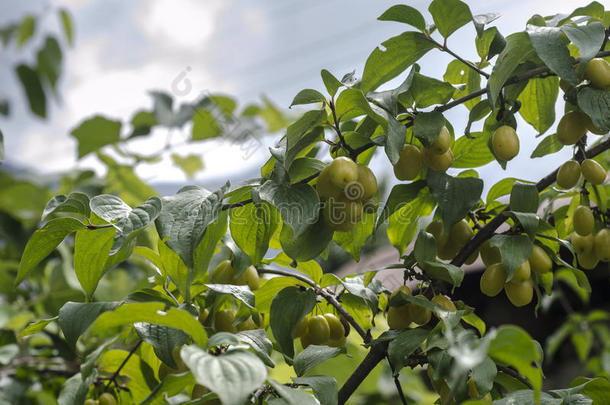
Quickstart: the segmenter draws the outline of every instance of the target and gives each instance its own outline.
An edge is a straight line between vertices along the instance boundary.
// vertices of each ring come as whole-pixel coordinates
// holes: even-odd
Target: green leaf
[[[294,237],[299,237],[310,225],[315,224],[318,219],[320,201],[316,192],[310,185],[304,184],[298,184],[290,185],[280,184],[270,180],[264,183],[259,189],[259,195],[262,200],[268,202],[278,209],[281,215],[284,224],[288,225],[292,230]]]
[[[474,70],[459,60],[455,60],[450,62],[443,77],[445,81],[454,85],[464,85],[454,92],[453,97],[455,99],[468,95],[480,89],[481,76]],[[472,109],[480,100],[480,96],[471,100],[466,101],[464,104],[468,109]]]
[[[579,49],[580,59],[579,71],[584,71],[584,69],[590,60],[594,58],[603,45],[605,34],[604,27],[602,23],[596,21],[588,24],[579,26],[568,25],[564,25],[560,28],[566,35],[572,44],[573,44]]]
[[[17,49],[21,48],[34,34],[36,27],[36,19],[32,16],[28,15],[22,20],[17,32]]]
[[[321,266],[315,260],[305,261],[300,261],[296,264],[296,268],[293,260],[289,256],[282,252],[274,258],[271,261],[279,266],[291,269],[301,273],[307,276],[312,280],[318,284],[322,278],[323,272]]]
[[[286,137],[286,150],[295,150],[296,145],[298,144],[307,132],[320,125],[327,119],[327,114],[324,108],[320,110],[307,111],[300,119],[296,121],[287,128]],[[284,167],[289,168],[292,162],[291,158],[288,160],[284,159]],[[292,157],[296,157],[296,154],[291,154]]]
[[[208,270],[208,267],[214,253],[215,253],[217,244],[225,235],[227,231],[228,214],[228,210],[220,212],[217,219],[209,224],[200,242],[194,252],[193,275],[193,281],[201,280]]]
[[[377,122],[379,124],[385,127],[387,123],[385,119],[375,111],[374,107],[369,103],[364,94],[360,89],[353,88],[349,88],[340,93],[335,103],[336,107],[336,115],[341,118],[342,121],[362,115],[367,115]]]
[[[55,249],[63,240],[68,235],[78,230],[85,228],[85,225],[75,219],[66,217],[54,219],[45,224],[41,229],[35,231],[27,243],[24,250],[19,266],[18,272],[15,283],[19,284],[31,270]]]
[[[289,107],[289,108],[295,105],[299,105],[317,103],[325,103],[326,101],[325,96],[316,90],[310,89],[304,89],[299,92],[294,98],[292,102]]]
[[[151,197],[145,202],[139,206],[133,209],[116,196],[108,194],[104,194],[93,197],[90,202],[90,207],[93,213],[109,223],[113,223],[117,231],[114,237],[114,242],[109,254],[114,254],[120,250],[122,246],[135,237],[135,233],[141,230],[153,222],[160,215],[162,208],[161,200],[157,197]]]
[[[164,275],[167,275],[176,286],[183,297],[187,297],[189,293],[189,270],[179,255],[175,252],[161,239],[159,239],[157,244],[159,255],[159,259]]]
[[[427,39],[424,34],[416,32],[405,32],[398,36],[390,38],[381,44],[384,49],[376,48],[367,59],[363,74],[361,85],[362,90],[365,94],[400,74],[408,67],[417,61],[429,51],[435,47],[433,43]]]
[[[554,132],[553,134],[547,136],[539,143],[530,156],[530,158],[534,158],[541,157],[545,156],[549,154],[555,153],[562,149],[564,145],[558,140],[557,136]]]
[[[428,9],[432,15],[436,27],[443,37],[446,38],[458,29],[472,20],[472,14],[467,4],[459,0],[433,0]]]
[[[263,384],[267,378],[267,369],[260,359],[250,352],[241,350],[231,350],[217,356],[209,354],[203,349],[194,345],[184,347],[181,351],[182,359],[193,374],[198,384],[202,385],[218,395],[223,405],[243,405],[251,393]]]
[[[131,325],[138,322],[145,322],[172,327],[181,330],[190,335],[198,345],[205,346],[207,340],[207,336],[202,326],[194,316],[185,310],[174,308],[165,311],[165,303],[155,302],[148,303],[131,303],[123,304],[113,311],[103,313],[96,319],[91,328],[93,334],[99,333],[108,329],[126,325]]]
[[[561,39],[562,30],[556,27],[541,27],[532,25],[528,25],[527,32],[531,40],[531,44],[540,58],[553,72],[572,85],[576,85],[578,81],[576,73],[572,65],[573,61],[566,43]]]
[[[509,281],[513,278],[517,268],[526,261],[530,257],[533,246],[531,239],[525,235],[495,235],[490,240],[490,246],[495,246],[499,248],[502,258],[502,265],[506,276],[506,280]]]
[[[498,57],[491,74],[488,84],[490,103],[495,106],[500,91],[508,79],[520,64],[533,57],[535,52],[529,37],[525,32],[518,32],[507,37],[506,41],[506,45]]]
[[[434,261],[436,257],[437,253],[437,249],[435,237],[421,229],[415,243],[413,252],[418,263],[422,263],[428,261]]]
[[[35,322],[29,324],[16,336],[19,338],[28,336],[33,335],[42,331],[49,324],[54,321],[58,319],[58,316],[52,318],[39,320]]]
[[[116,230],[115,228],[92,229],[83,229],[76,232],[74,247],[74,270],[81,286],[89,298],[91,297],[106,269],[105,266],[109,256]]]
[[[250,204],[240,207],[232,209],[230,215],[230,225],[231,235],[236,244],[250,257],[252,264],[256,265],[261,261],[268,249],[270,240],[272,236],[277,228],[280,221],[279,212],[271,205],[264,202],[257,206]]]
[[[188,179],[192,179],[196,173],[204,168],[200,155],[196,154],[190,154],[185,156],[181,156],[175,153],[171,155],[172,162],[182,170],[185,174]]]
[[[472,368],[472,377],[479,392],[479,394],[484,395],[489,392],[493,388],[494,380],[497,374],[497,368],[495,363],[490,357],[486,356],[484,360],[476,366]]]
[[[130,123],[133,128],[132,132],[129,136],[130,139],[136,137],[149,134],[152,128],[153,127],[158,124],[155,114],[149,111],[143,110],[135,112],[131,119]]]
[[[84,403],[90,387],[95,381],[97,377],[97,373],[93,373],[83,380],[81,373],[77,373],[66,380],[57,399],[57,403],[60,405],[75,405]]]
[[[294,160],[290,166],[288,173],[292,185],[293,184],[299,182],[315,174],[320,172],[327,164],[315,158],[307,157],[301,157]]]
[[[32,113],[42,118],[46,118],[46,98],[40,79],[39,72],[24,64],[20,64],[16,69],[16,72],[24,90]]]
[[[577,99],[578,101],[578,107],[590,117],[594,125],[601,130],[610,131],[610,114],[607,113],[610,109],[610,92],[606,90],[601,90],[588,87],[583,87],[578,93]]]
[[[37,52],[37,69],[40,75],[46,78],[52,89],[54,89],[61,72],[61,64],[62,56],[61,49],[58,42],[54,37],[48,36],[43,47]]]
[[[159,359],[172,368],[178,368],[173,356],[173,351],[176,347],[180,347],[188,342],[190,336],[178,329],[144,322],[139,322],[134,324],[134,328],[141,339],[153,346],[153,350]]]
[[[360,221],[356,223],[350,231],[346,232],[335,232],[333,238],[333,239],[337,244],[351,255],[356,261],[360,261],[360,252],[373,233],[375,224],[376,212],[374,213],[365,213]]]
[[[453,168],[473,168],[483,166],[493,161],[494,157],[487,145],[488,141],[488,136],[480,132],[471,134],[472,138],[465,136],[458,138],[452,147],[453,154],[455,159],[452,165]]]
[[[399,5],[395,5],[386,10],[382,15],[378,17],[378,20],[383,21],[393,21],[407,24],[419,29],[420,31],[424,32],[426,29],[426,23],[421,13],[416,9],[410,6],[401,4]]]
[[[219,215],[224,194],[229,185],[227,184],[217,191],[213,193],[196,186],[187,186],[178,191],[176,195],[162,198],[162,210],[155,222],[158,234],[163,239],[169,237],[166,243],[174,252],[178,253],[184,262],[189,268],[193,266],[195,250],[204,236],[207,226],[214,221]]]
[[[334,96],[339,88],[344,86],[339,80],[335,78],[336,77],[326,69],[321,69],[321,76],[325,86],[328,92],[331,96]]]
[[[414,102],[416,108],[423,108],[438,104],[445,104],[451,99],[456,91],[456,89],[449,83],[442,81],[416,73],[415,72],[409,91],[406,93],[409,97],[409,102]],[[406,97],[400,97],[401,102]]]
[[[542,371],[531,364],[541,361],[540,353],[535,342],[525,331],[518,327],[514,326],[503,326],[498,329],[496,336],[491,340],[488,353],[496,362],[501,362],[514,367],[518,372],[529,380],[536,392],[540,392],[542,384]]]
[[[488,204],[502,196],[507,195],[511,192],[513,185],[520,179],[512,178],[504,178],[492,186],[489,191],[487,195],[486,202]]]
[[[390,217],[387,233],[390,242],[402,253],[411,241],[417,231],[419,218],[429,216],[436,204],[432,195],[427,188],[423,188],[414,200],[400,206]]]
[[[174,128],[182,127],[185,123],[195,117],[194,110],[195,106],[188,104],[182,104],[178,110],[174,112],[173,109],[173,100],[170,94],[158,91],[152,91],[148,93],[153,97],[153,110],[158,123],[163,126]]]
[[[512,189],[510,200],[510,207],[512,211],[531,213],[537,213],[539,202],[539,194],[536,186],[531,184],[518,183],[514,183]]]
[[[302,290],[295,286],[291,286],[283,289],[272,299],[270,310],[270,326],[274,336],[282,351],[286,355],[291,358],[294,356],[293,336],[295,327],[299,320],[312,311],[316,304],[316,293],[311,289]]]
[[[120,134],[122,125],[120,121],[114,121],[98,115],[84,121],[76,128],[71,131],[70,135],[77,139],[78,145],[78,159],[86,155],[97,150],[106,145],[113,144],[120,140]]]
[[[387,199],[384,207],[380,214],[376,224],[376,229],[389,218],[398,210],[415,200],[418,197],[419,193],[427,184],[423,181],[420,180],[412,183],[395,185],[392,189]]]
[[[88,196],[86,194],[79,192],[73,192],[67,196],[63,194],[54,196],[46,205],[42,214],[42,221],[45,221],[49,217],[55,214],[60,214],[69,213],[78,214],[79,217],[85,218],[89,218],[91,212],[89,205],[90,201]]]
[[[429,261],[421,262],[420,264],[424,273],[431,278],[445,281],[457,287],[462,283],[464,276],[464,272],[461,268],[448,263],[437,262]]]
[[[442,216],[446,229],[466,216],[469,210],[473,208],[479,201],[483,188],[483,180],[476,178],[460,178],[447,175],[447,174],[429,170],[426,181],[442,212]]]
[[[518,390],[510,393],[505,397],[498,400],[494,401],[494,405],[510,405],[514,404],[525,405],[561,405],[563,402],[563,400],[559,398],[555,398],[550,395],[543,392],[538,394],[540,394],[540,402],[536,398],[535,391],[529,390]]]
[[[310,345],[295,356],[294,361],[294,369],[298,377],[302,377],[307,371],[321,363],[342,353],[345,353],[345,348],[332,347],[326,346]]]
[[[578,377],[570,384],[573,386],[581,385],[582,384],[586,384],[584,388],[581,391],[581,393],[593,399],[593,405],[601,405],[607,403],[610,399],[610,382],[605,378],[600,378],[590,379],[583,377]]]
[[[483,60],[489,60],[498,53],[501,52],[505,44],[505,41],[503,37],[498,31],[496,27],[491,27],[484,30],[482,34],[478,34],[475,40],[475,44],[479,57]],[[498,49],[501,42],[501,47],[498,52],[491,52],[493,47]],[[494,41],[496,42],[494,45]]]
[[[273,398],[268,401],[268,405],[317,405],[320,403],[311,395],[303,390],[290,388],[283,384],[281,384],[272,379],[268,382],[274,390],[279,394],[280,398]]]
[[[373,288],[368,288],[373,286],[372,284],[364,285],[364,274],[361,274],[350,277],[345,277],[341,282],[345,289],[354,296],[361,298],[369,306],[372,311],[376,311],[379,305],[379,299],[377,294],[380,292]]]
[[[269,367],[274,367],[275,365],[270,356],[272,352],[273,346],[264,329],[256,329],[254,330],[249,330],[238,332],[236,335],[241,341],[251,346],[257,356]]]
[[[532,240],[533,240],[538,229],[540,221],[540,219],[536,213],[529,213],[521,212],[509,211],[509,214],[513,217],[520,223],[524,230]]]
[[[69,45],[72,46],[74,42],[73,41],[73,33],[72,22],[68,10],[64,8],[63,8],[59,10],[59,11],[63,29],[64,30],[64,34]]]
[[[251,290],[250,290],[248,286],[225,284],[205,284],[211,290],[221,294],[230,294],[236,299],[244,303],[248,308],[254,308],[255,304],[255,297]]]
[[[388,114],[387,119],[388,125],[386,133],[385,152],[392,164],[396,164],[400,157],[400,153],[404,145],[406,137],[406,127],[403,125],[392,116]]]
[[[297,378],[291,377],[293,382],[297,384],[302,384],[310,386],[321,405],[338,405],[338,390],[337,381],[332,377],[324,375],[325,376],[313,376]]]
[[[518,99],[522,104],[519,112],[523,119],[531,125],[541,134],[547,131],[555,121],[555,105],[558,94],[558,77],[551,76],[547,78],[534,78],[529,80],[525,88],[520,94]]]
[[[290,167],[288,167],[289,171],[292,165],[292,164],[296,158],[303,156],[311,150],[316,144],[324,139],[324,130],[321,126],[317,126],[305,134],[294,144],[292,148],[286,150],[284,154],[283,159],[279,159],[281,162],[282,160],[287,167],[287,162],[291,163]]]
[[[222,130],[213,113],[205,108],[198,108],[193,115],[193,125],[191,135],[191,139],[194,141],[203,140],[220,136],[222,134]]]
[[[71,346],[75,346],[78,339],[102,313],[116,309],[121,304],[117,302],[96,302],[88,303],[66,302],[59,311],[59,325],[67,341]]]
[[[416,138],[420,140],[425,147],[429,147],[436,141],[445,122],[443,115],[437,111],[433,111],[429,112],[425,112],[418,114],[415,118],[413,126],[413,133]]]
[[[431,329],[419,328],[408,329],[400,333],[392,340],[390,342],[388,346],[388,355],[396,376],[403,367],[404,367],[409,356],[427,339],[431,332]]]
[[[502,15],[499,13],[487,13],[485,14],[479,14],[472,17],[473,22],[475,29],[477,33],[477,37],[484,35],[484,26],[498,19]]]

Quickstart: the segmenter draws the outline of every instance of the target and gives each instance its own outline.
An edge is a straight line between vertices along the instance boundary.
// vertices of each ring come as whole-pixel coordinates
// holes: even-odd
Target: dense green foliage
[[[561,328],[543,345],[512,324],[490,329],[468,303],[450,298],[465,278],[463,264],[481,257],[487,268],[481,279],[481,291],[492,297],[504,291],[515,306],[529,305],[537,312],[561,296],[560,281],[587,303],[593,290],[586,271],[607,271],[610,248],[610,185],[605,183],[610,160],[610,90],[606,87],[610,12],[596,1],[569,14],[529,18],[526,30],[505,36],[491,25],[498,14],[472,15],[469,6],[460,0],[433,0],[426,15],[407,5],[394,5],[378,19],[406,24],[408,31],[385,41],[369,55],[360,81],[348,74],[340,80],[325,69],[320,73],[326,94],[310,88],[297,93],[291,106],[314,105],[294,119],[267,101],[240,109],[231,97],[215,94],[176,107],[170,94],[155,92],[153,110],[138,110],[127,123],[100,115],[84,120],[71,133],[78,143],[78,158],[95,154],[108,170],[101,180],[89,171],[75,171],[62,177],[57,191],[8,173],[0,173],[0,282],[2,325],[0,332],[0,404],[175,404],[316,404],[369,403],[512,404],[610,404],[610,313],[599,309],[586,313],[569,311]],[[224,138],[248,148],[260,145],[256,132],[283,133],[257,177],[240,185],[228,182],[215,191],[188,185],[172,196],[161,196],[133,170],[138,164],[154,164],[166,153],[190,177],[204,166],[199,156],[172,154],[175,138],[156,154],[142,156],[129,147],[158,129],[191,129],[189,143]],[[494,183],[483,198],[484,183],[476,169],[495,161],[510,173],[510,160],[519,153],[518,115],[543,138],[531,156],[531,160],[572,147],[574,159],[556,185],[557,170],[551,171],[536,184],[509,177]],[[401,255],[401,261],[389,267],[412,286],[389,292],[376,277],[378,269],[341,278],[323,271],[320,263],[337,245],[357,261],[373,235],[382,232]],[[58,75],[53,39],[46,41],[36,69],[23,65],[16,68],[34,114],[46,115],[40,75],[53,87]],[[560,390],[543,391],[543,363],[569,340],[589,373]],[[466,61],[449,48],[448,39],[455,31],[473,22],[478,61]],[[367,166],[374,154],[384,154],[400,180],[385,197]],[[424,75],[416,61],[435,50],[452,56],[442,80]],[[468,108],[459,135],[442,114],[457,106]],[[36,21],[27,17],[15,31],[20,46],[32,35]],[[551,135],[557,103],[565,104],[563,121]],[[60,13],[69,41],[73,31],[66,11]],[[400,76],[397,87],[379,87]]]

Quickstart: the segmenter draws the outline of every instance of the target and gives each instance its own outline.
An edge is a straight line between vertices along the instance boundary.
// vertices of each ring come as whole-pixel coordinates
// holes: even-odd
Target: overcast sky
[[[188,79],[192,90],[176,96],[178,100],[193,100],[203,92],[220,92],[236,96],[242,106],[265,95],[281,108],[287,108],[294,95],[302,88],[324,89],[318,72],[324,67],[339,77],[353,70],[360,76],[367,57],[379,43],[410,28],[402,24],[376,21],[377,16],[396,2],[383,0],[255,0],[151,0],[143,1],[101,0],[28,1],[0,0],[0,24],[17,21],[27,13],[40,14],[43,7],[67,6],[74,19],[76,44],[64,56],[64,74],[60,83],[61,103],[51,102],[49,118],[43,121],[28,113],[22,90],[17,84],[13,69],[15,61],[32,60],[32,56],[9,49],[0,52],[0,91],[12,99],[12,113],[8,120],[0,116],[0,126],[5,135],[7,157],[11,162],[45,173],[57,172],[74,167],[76,143],[67,135],[80,121],[98,112],[111,118],[126,120],[138,109],[152,107],[148,91],[154,89],[171,92],[173,82],[185,83],[180,77]],[[476,1],[469,2],[473,14],[499,12],[503,16],[494,23],[504,35],[523,29],[527,18],[536,13],[546,15],[570,11],[589,2],[573,0],[498,0]],[[225,143],[214,143],[180,152],[185,154],[196,150],[203,154],[206,168],[196,179],[201,184],[222,178],[237,179],[255,175],[255,168],[268,158],[269,152],[263,147],[251,158],[244,160],[242,151]],[[521,153],[510,165],[507,174],[494,162],[479,170],[485,179],[494,180],[506,175],[535,181],[571,154],[568,148],[546,158],[529,162],[528,157],[539,140],[531,127],[520,120]],[[469,23],[449,39],[449,47],[468,58],[475,59],[474,28]],[[159,165],[139,167],[139,175],[150,181],[186,181],[180,170]],[[425,75],[441,78],[449,58],[438,51],[432,51],[419,62]],[[459,106],[445,114],[459,133],[467,122],[467,109]],[[156,139],[140,146],[144,151],[157,149],[166,136],[160,130]],[[379,153],[372,166],[378,173],[389,168],[384,153]],[[57,20],[53,14],[44,18],[44,31],[59,31]],[[409,1],[431,22],[427,9],[429,1]],[[92,157],[77,163],[81,167],[98,167]]]

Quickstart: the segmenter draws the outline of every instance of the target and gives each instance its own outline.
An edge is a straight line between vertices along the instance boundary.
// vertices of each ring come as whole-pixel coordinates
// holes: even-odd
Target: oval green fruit
[[[234,269],[232,265],[230,260],[222,260],[213,272],[211,278],[211,282],[215,284],[230,284],[233,282],[234,274]]]
[[[406,180],[412,180],[416,178],[422,168],[423,160],[423,154],[419,148],[410,144],[406,144],[400,153],[398,162],[393,167],[394,173],[397,179],[405,181]]]
[[[307,348],[308,346],[312,344],[312,342],[309,334],[307,330],[300,338],[300,341],[303,349]]]
[[[224,310],[219,311],[215,314],[214,325],[216,332],[226,332],[235,333],[236,329],[233,323],[235,316],[232,310],[226,309],[222,309]]]
[[[594,251],[597,258],[601,261],[606,262],[610,262],[610,229],[604,228],[597,232],[595,236],[594,243]]]
[[[577,184],[581,174],[581,168],[579,163],[573,160],[569,160],[564,163],[560,168],[557,174],[556,182],[558,186],[564,189],[568,189],[572,188]]]
[[[579,111],[570,111],[561,118],[557,127],[557,136],[559,141],[564,145],[572,145],[577,143],[585,134],[587,132],[586,123],[587,118],[585,114]]]
[[[254,321],[251,316],[245,320],[241,322],[236,325],[236,329],[239,331],[253,330],[258,329],[258,326]]]
[[[451,300],[450,298],[444,295],[435,295],[430,301],[442,307],[444,310],[449,311],[456,311],[457,309],[455,305]]]
[[[605,60],[601,58],[594,58],[586,66],[584,74],[585,78],[591,82],[592,86],[601,89],[605,90],[610,88],[610,64]]]
[[[408,328],[411,323],[410,312],[408,307],[409,303],[401,306],[390,306],[388,310],[387,317],[388,326],[394,330],[400,330]]]
[[[510,282],[506,283],[505,287],[505,291],[507,296],[509,300],[514,306],[519,307],[524,306],[528,304],[532,301],[533,295],[533,283],[529,278],[528,280],[517,282]]]
[[[307,333],[307,324],[308,320],[307,316],[305,316],[298,321],[295,327],[294,337],[301,337]]]
[[[445,233],[443,220],[438,219],[431,222],[425,229],[425,231],[433,235],[435,239],[437,247],[438,248],[442,247],[446,242],[448,238],[448,234]]]
[[[346,157],[338,157],[331,162],[328,167],[329,173],[328,173],[330,181],[333,185],[343,191],[349,184],[358,180],[358,165],[350,159]]]
[[[593,231],[595,220],[591,209],[587,206],[580,205],[574,210],[573,217],[573,221],[574,231],[580,235],[585,236],[589,234]]]
[[[342,336],[338,339],[328,339],[330,340],[326,344],[330,347],[341,347],[345,346],[346,342],[346,337],[344,336]]]
[[[351,183],[345,191],[346,195],[352,199],[356,198],[362,200],[366,200],[370,198],[376,194],[378,187],[377,179],[371,169],[366,166],[362,165],[358,165],[358,179],[356,183]],[[357,190],[352,190],[356,185]]]
[[[579,262],[580,267],[586,270],[591,270],[597,267],[599,260],[597,256],[594,251],[589,251],[581,254],[577,254],[578,264]]]
[[[445,172],[454,162],[454,156],[451,149],[449,149],[443,154],[436,154],[431,152],[427,150],[424,153],[424,160],[427,165],[433,170],[441,172]]]
[[[524,281],[530,279],[531,274],[531,270],[529,261],[526,260],[526,261],[519,266],[516,270],[511,281],[512,282],[517,282]]]
[[[100,403],[96,400],[92,399],[87,399],[86,401],[85,399],[84,405],[97,405]]]
[[[595,126],[591,119],[588,115],[585,114],[586,118],[586,122],[585,125],[588,131],[596,135],[603,135],[607,133],[609,131],[606,131],[602,130]]]
[[[581,164],[582,173],[585,179],[594,185],[600,185],[604,183],[607,174],[605,169],[597,162],[591,159],[585,159]]]
[[[534,244],[529,260],[531,270],[537,273],[546,273],[552,269],[552,260],[543,248],[538,245]]]
[[[450,133],[447,128],[443,126],[440,131],[438,136],[434,143],[429,147],[429,151],[435,154],[442,154],[446,153],[449,149],[451,145],[452,139]]]
[[[330,335],[330,328],[328,323],[326,319],[323,315],[316,315],[309,318],[308,323],[308,335],[312,344],[317,345],[322,345],[326,343],[329,339]]]
[[[363,212],[363,206],[361,200],[351,200],[342,195],[341,197],[330,198],[324,203],[323,214],[326,221],[333,230],[343,232],[351,230],[355,224],[361,220]]]
[[[501,263],[496,263],[488,267],[484,272],[480,280],[480,289],[482,293],[488,296],[493,297],[497,295],[501,292],[504,287],[506,280],[506,276],[503,267]]]
[[[330,333],[329,340],[340,340],[344,336],[345,330],[341,322],[338,317],[331,313],[327,313],[323,315],[327,321],[330,329]]]
[[[486,266],[490,266],[496,263],[500,263],[502,259],[500,251],[498,247],[490,245],[490,240],[486,240],[481,246],[480,252],[482,260]]]
[[[519,152],[519,139],[515,131],[511,126],[503,125],[496,129],[492,137],[492,148],[495,156],[504,161],[511,161]]]
[[[584,236],[574,233],[571,239],[571,243],[574,249],[577,254],[582,254],[593,251],[594,247],[594,236],[595,235],[591,234]]]
[[[254,266],[248,266],[242,275],[235,280],[235,285],[248,285],[251,291],[257,290],[260,286],[260,278],[256,269]]]
[[[337,196],[341,194],[342,190],[331,183],[330,179],[329,172],[330,165],[328,165],[322,169],[318,177],[316,185],[316,190],[318,194],[321,199],[325,199]]]
[[[115,405],[117,404],[116,400],[113,395],[107,392],[101,395],[98,399],[98,401],[99,405]]]
[[[448,238],[449,243],[455,244],[458,248],[458,250],[462,249],[467,242],[471,240],[474,235],[474,233],[468,221],[462,219],[453,225],[450,230]]]
[[[419,325],[423,325],[429,322],[431,318],[431,311],[424,307],[412,303],[408,305],[409,318],[415,323]],[[415,297],[428,301],[428,300],[425,296],[420,294]]]

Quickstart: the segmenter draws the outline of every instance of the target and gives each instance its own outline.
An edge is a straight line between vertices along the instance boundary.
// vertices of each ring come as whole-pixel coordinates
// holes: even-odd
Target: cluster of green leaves
[[[403,23],[415,28],[387,40],[368,57],[361,81],[348,74],[340,80],[325,69],[320,73],[327,95],[311,88],[298,92],[291,105],[316,105],[291,123],[269,102],[236,112],[236,103],[228,96],[212,95],[174,109],[172,96],[153,92],[154,109],[137,111],[124,131],[122,122],[98,116],[85,120],[71,133],[78,141],[78,158],[94,153],[109,169],[102,183],[86,171],[62,179],[61,194],[52,197],[29,182],[1,176],[2,229],[9,229],[1,255],[7,287],[16,279],[22,294],[34,302],[22,303],[3,336],[3,363],[19,357],[18,342],[27,347],[28,360],[46,356],[68,366],[47,383],[60,404],[79,404],[106,391],[118,397],[121,403],[161,404],[169,397],[172,402],[242,404],[250,398],[270,404],[342,404],[356,389],[352,363],[345,376],[324,365],[344,360],[347,353],[364,359],[359,369],[369,372],[386,356],[397,385],[416,366],[427,365],[428,377],[441,404],[509,404],[603,404],[608,402],[607,347],[593,351],[595,339],[607,340],[607,313],[573,314],[545,347],[548,358],[569,335],[582,361],[588,360],[594,379],[576,378],[568,389],[542,392],[544,349],[522,329],[508,325],[489,330],[474,308],[459,300],[454,311],[425,298],[459,288],[464,278],[463,263],[486,240],[499,249],[507,280],[511,280],[520,264],[529,258],[535,243],[554,261],[555,272],[533,275],[538,307],[561,297],[558,286],[569,286],[586,302],[592,290],[587,274],[559,248],[571,250],[572,212],[581,201],[597,206],[598,227],[608,227],[608,185],[594,186],[585,182],[577,189],[565,191],[552,187],[553,177],[536,184],[508,177],[491,186],[484,201],[484,183],[476,169],[496,160],[489,142],[495,130],[502,125],[517,126],[517,113],[541,135],[552,127],[559,90],[558,76],[572,86],[565,99],[588,114],[598,129],[609,132],[607,90],[593,89],[583,77],[583,66],[606,46],[610,13],[597,1],[566,15],[530,18],[527,30],[504,37],[496,27],[486,27],[499,16],[492,14],[473,16],[467,4],[458,0],[433,0],[429,7],[433,25],[415,8],[401,4],[390,8],[379,19]],[[172,196],[160,197],[135,175],[132,164],[157,161],[163,152],[147,157],[128,151],[128,143],[159,128],[180,129],[192,121],[189,142],[226,137],[237,121],[249,132],[263,119],[270,133],[287,127],[261,170],[260,177],[239,185],[227,183],[215,191],[188,185]],[[347,155],[365,166],[380,147],[391,165],[396,163],[406,142],[429,148],[445,125],[451,134],[457,172],[443,173],[425,168],[413,181],[394,185],[381,209],[373,206],[349,232],[334,232],[324,218],[315,184],[328,156]],[[342,277],[324,273],[319,263],[336,245],[356,259],[377,230],[385,229],[389,242],[399,250],[403,261],[389,267],[414,283],[423,295],[398,294],[392,298],[373,271]],[[298,320],[311,313],[337,312],[351,330],[347,348],[294,344]],[[443,220],[445,232],[464,219],[477,233],[451,261],[439,259],[436,237],[425,231],[423,216]],[[390,307],[407,305],[433,314],[435,320],[402,330],[387,330],[384,314]],[[264,277],[258,290],[245,285],[213,283],[212,275],[218,264],[229,259],[236,279],[251,265],[273,277]],[[448,48],[449,36],[472,21],[476,33],[475,44],[480,61],[466,61]],[[452,56],[442,80],[421,74],[417,61],[435,48]],[[469,111],[464,135],[460,137],[442,113],[462,103]],[[230,329],[250,320],[257,328],[227,333],[216,321],[221,310],[234,315]],[[608,135],[591,142],[598,162],[609,170]],[[189,175],[203,165],[195,155],[172,158]],[[542,141],[531,158],[559,150],[553,134]],[[380,91],[378,87],[401,75],[406,76],[397,87]],[[42,379],[26,361],[21,371],[42,384]],[[65,296],[45,297],[59,287],[65,287]],[[366,352],[384,354],[373,364]],[[104,285],[114,275],[116,291]],[[481,131],[470,131],[473,124],[483,120]],[[507,232],[495,233],[503,222],[508,222]],[[9,401],[21,394],[8,393],[2,400]],[[39,225],[29,238],[27,230]],[[574,153],[582,154],[583,141]]]
[[[48,34],[36,53],[35,64],[20,63],[15,70],[28,101],[29,107],[32,113],[42,118],[47,116],[47,98],[58,97],[57,84],[61,75],[62,63],[62,48],[60,42],[55,36]],[[17,50],[20,50],[36,37],[37,32],[42,16],[27,15],[18,23],[8,24],[0,28],[0,45],[4,47],[14,44]],[[68,45],[73,45],[73,30],[71,18],[67,10],[62,8],[57,10],[57,17],[63,30],[64,37]],[[9,101],[5,99],[0,99],[0,115],[9,115]]]

